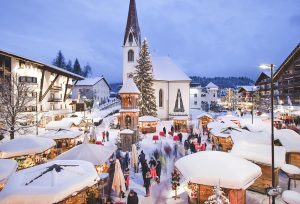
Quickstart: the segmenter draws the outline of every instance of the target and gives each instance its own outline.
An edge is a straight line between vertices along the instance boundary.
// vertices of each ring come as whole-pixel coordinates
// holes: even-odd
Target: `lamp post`
[[[278,195],[276,190],[275,183],[274,163],[274,124],[274,108],[273,99],[274,95],[273,80],[273,70],[275,66],[274,64],[263,64],[259,66],[259,67],[263,69],[270,69],[271,74],[270,79],[271,96],[270,100],[271,98],[271,146],[272,164],[272,190],[271,188],[268,192],[268,195],[272,197],[272,204],[275,204],[275,196],[277,196]]]

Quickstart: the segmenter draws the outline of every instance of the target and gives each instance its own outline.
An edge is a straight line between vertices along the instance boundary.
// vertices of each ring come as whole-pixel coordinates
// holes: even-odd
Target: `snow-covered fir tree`
[[[225,194],[222,189],[218,186],[216,187],[214,187],[213,191],[213,195],[212,195],[207,199],[209,200],[204,203],[206,204],[230,204],[229,200],[225,195]]]
[[[157,116],[156,101],[153,85],[153,71],[148,44],[146,39],[143,40],[142,46],[139,53],[139,57],[137,61],[136,69],[134,73],[134,77],[133,78],[137,86],[141,93],[140,100],[139,99],[140,116],[150,115],[153,116]]]

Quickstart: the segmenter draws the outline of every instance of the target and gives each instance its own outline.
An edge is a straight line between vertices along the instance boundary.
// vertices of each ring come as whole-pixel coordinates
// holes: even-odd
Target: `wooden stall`
[[[219,115],[218,120],[225,123],[228,122],[228,123],[232,122],[238,126],[239,127],[241,127],[240,120],[240,118],[236,116],[229,114],[224,116],[220,116]]]
[[[290,164],[294,165],[300,168],[300,152],[287,152],[286,155],[286,161],[289,165]]]
[[[210,131],[210,135],[212,139],[212,142],[214,146],[216,149],[217,150],[223,151],[227,152],[232,149],[234,143],[229,132],[222,132],[221,130],[217,129],[213,129]]]
[[[151,116],[141,116],[143,117],[139,117],[139,131],[141,132],[152,133],[156,132],[156,129],[159,119],[155,117]]]
[[[202,126],[202,130],[208,129],[207,128],[208,123],[213,122],[214,120],[212,116],[208,114],[204,113],[197,116],[197,117],[199,125],[199,129],[201,129],[200,126]]]
[[[212,195],[214,186],[218,185],[221,187],[229,201],[234,204],[246,204],[246,189],[261,175],[261,171],[260,167],[244,159],[236,157],[226,152],[210,151],[203,151],[205,152],[200,152],[183,157],[176,161],[175,166],[187,182],[186,188],[185,188],[189,195],[189,203],[194,204],[204,204],[204,202],[208,200],[208,197]],[[232,175],[236,175],[233,178]]]
[[[22,137],[19,137],[9,141],[0,144],[0,158],[5,159],[13,159],[17,161],[18,165],[18,170],[28,168],[40,164],[47,162],[49,159],[53,159],[55,156],[55,146],[56,144],[54,140],[45,138],[41,138],[34,136],[26,136]]]
[[[269,145],[258,144],[244,143],[235,144],[231,152],[231,154],[238,156],[253,162],[259,166],[262,170],[262,174],[250,187],[251,190],[265,194],[266,194],[266,188],[272,186],[272,179],[271,156],[271,150],[270,152],[271,146]],[[275,186],[279,185],[278,184],[279,178],[279,172],[280,166],[285,163],[285,148],[281,147],[275,146],[274,150],[275,154]]]
[[[188,123],[189,119],[188,116],[175,116],[173,119],[173,125],[175,129],[175,132],[182,132],[187,133],[188,131]]]

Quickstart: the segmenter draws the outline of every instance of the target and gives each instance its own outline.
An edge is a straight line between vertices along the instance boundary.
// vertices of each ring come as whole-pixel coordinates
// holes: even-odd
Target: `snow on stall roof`
[[[38,137],[34,136],[21,136],[19,137],[5,142],[1,144],[0,145],[0,158],[8,158],[26,155],[41,153],[47,150],[56,145],[55,141],[51,139]]]
[[[82,145],[78,145],[71,149],[65,152],[57,157],[56,160],[82,160],[90,162],[95,165],[101,165],[108,160],[111,156],[116,150],[117,148],[114,146],[105,146],[94,144],[80,144]]]
[[[121,109],[120,108],[119,113],[124,112],[138,112],[141,110],[137,109]]]
[[[119,92],[119,94],[123,94],[130,93],[140,94],[140,92],[132,78],[129,78],[128,80],[124,82],[122,87]]]
[[[271,145],[259,144],[255,144],[247,142],[238,142],[240,143],[235,143],[230,153],[232,154],[248,160],[253,161],[253,162],[267,165],[271,165]],[[285,157],[286,151],[284,147],[275,146],[274,148],[275,156],[275,168],[280,167],[285,164]]]
[[[226,138],[231,136],[231,134],[230,133],[226,133],[222,132],[222,129],[214,128],[209,132],[215,136],[220,137]]]
[[[88,85],[92,86],[99,82],[99,81],[103,79],[103,77],[96,77],[94,78],[86,78],[83,80],[77,82],[76,85],[77,86],[84,85]]]
[[[209,82],[206,86],[206,88],[218,88],[218,86],[212,82]]]
[[[282,198],[286,203],[295,204],[300,204],[300,193],[299,193],[295,191],[289,190],[285,190],[282,194]]]
[[[227,122],[228,121],[240,121],[241,118],[238,117],[230,114],[226,114],[228,115],[221,116],[220,115],[217,119],[221,121]]]
[[[12,159],[0,159],[0,185],[6,183],[6,182],[9,177],[10,176],[15,172],[18,166],[17,161],[16,161]]]
[[[66,129],[70,129],[74,123],[71,121],[51,121],[45,126],[45,130],[51,130]]]
[[[176,168],[181,172],[185,179],[194,183],[212,186],[216,186],[220,183],[220,187],[224,188],[235,189],[247,189],[261,174],[261,168],[255,164],[246,160],[225,152],[213,151],[203,151],[180,158],[175,164]],[[240,168],[235,168],[238,166]]]
[[[209,114],[207,113],[202,113],[196,116],[198,117],[195,118],[199,119],[205,116],[212,119],[214,118]]]
[[[155,122],[159,121],[159,118],[152,116],[142,116],[140,117],[139,118],[139,122]]]
[[[271,143],[270,137],[267,133],[263,132],[251,132],[247,130],[241,129],[238,130],[240,131],[234,131],[236,130],[231,131],[231,137],[234,143],[243,142],[247,142],[257,144],[261,144],[270,145]]]
[[[214,121],[209,123],[208,123],[207,127],[210,129],[216,129],[231,128],[238,128],[238,126],[234,123],[230,121],[224,122]]]
[[[300,135],[293,130],[289,129],[280,129],[275,132],[275,137],[279,139],[281,143],[285,148],[287,152],[300,152]]]
[[[258,88],[257,86],[241,86],[240,89],[242,88],[247,92],[253,92],[259,89]]]
[[[0,193],[0,197],[1,203],[17,204],[22,203],[38,203],[40,204],[57,203],[74,194],[84,189],[97,183],[99,178],[94,166],[92,163],[80,160],[55,160],[26,169],[20,171],[12,175],[5,187]],[[70,166],[61,166],[62,170],[58,171],[54,168],[51,172],[41,174],[47,171],[52,165],[72,165]],[[37,177],[42,174],[38,179]]]
[[[83,132],[75,130],[68,130],[64,129],[60,129],[58,130],[51,130],[42,135],[38,135],[41,137],[53,139],[55,140],[56,139],[73,139],[78,137],[82,135]]]
[[[182,69],[177,66],[173,60],[169,57],[153,57],[152,60],[153,68],[154,80],[167,81],[191,81],[191,80],[182,70]]]
[[[119,132],[122,134],[132,134],[135,132],[132,130],[128,129],[124,129]]]
[[[83,120],[83,118],[81,117],[66,117],[68,118],[64,118],[60,121],[68,121],[73,123],[77,126],[79,126]]]
[[[189,120],[189,117],[187,116],[176,116],[172,119],[175,120]]]

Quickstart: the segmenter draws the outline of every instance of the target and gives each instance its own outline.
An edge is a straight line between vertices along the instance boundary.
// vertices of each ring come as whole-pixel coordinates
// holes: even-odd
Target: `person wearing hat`
[[[127,198],[127,204],[138,204],[139,202],[139,200],[137,194],[134,190],[130,190],[130,191]]]

